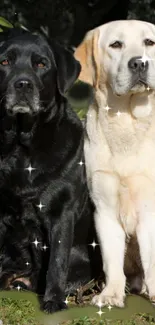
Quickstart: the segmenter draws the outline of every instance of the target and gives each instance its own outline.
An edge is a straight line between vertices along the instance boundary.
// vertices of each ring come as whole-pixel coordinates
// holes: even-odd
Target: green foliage
[[[87,113],[89,104],[92,97],[92,87],[89,85],[79,80],[77,80],[74,85],[70,90],[67,95],[69,101],[74,111],[76,112],[80,119],[84,119]]]
[[[3,26],[5,28],[13,28],[13,25],[8,21],[4,18],[0,16],[0,32],[4,31],[3,30]]]

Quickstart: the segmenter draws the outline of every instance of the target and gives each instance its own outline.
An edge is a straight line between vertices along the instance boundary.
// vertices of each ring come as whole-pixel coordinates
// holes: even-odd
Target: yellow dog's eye
[[[146,46],[151,46],[155,45],[155,42],[149,39],[145,39],[144,42]]]
[[[123,45],[122,42],[118,41],[113,42],[115,43],[110,44],[110,47],[115,48],[122,48]]]
[[[1,60],[0,64],[4,66],[9,65],[9,61],[6,59],[2,61]]]

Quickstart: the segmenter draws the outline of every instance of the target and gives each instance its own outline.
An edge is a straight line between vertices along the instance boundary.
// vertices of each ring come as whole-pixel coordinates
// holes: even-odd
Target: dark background
[[[47,35],[48,36],[55,38],[68,46],[77,46],[82,40],[86,32],[108,21],[113,20],[130,18],[134,18],[149,21],[155,23],[155,0],[0,0],[0,16],[4,17],[17,26],[19,24],[24,26],[31,30],[38,30]]]

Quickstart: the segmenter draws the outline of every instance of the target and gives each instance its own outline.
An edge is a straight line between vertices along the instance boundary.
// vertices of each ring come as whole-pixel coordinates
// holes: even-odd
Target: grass
[[[46,325],[46,321],[40,322],[37,320],[35,307],[34,307],[33,303],[27,300],[18,300],[10,298],[0,298],[0,325]],[[155,325],[155,317],[148,314],[140,314],[134,315],[128,320],[115,320],[107,318],[101,320],[98,315],[96,319],[89,317],[78,318],[71,321],[60,321],[58,325]],[[53,325],[52,318],[50,323],[48,320],[48,325]]]
[[[14,300],[10,298],[1,298],[0,301],[0,319],[4,325],[40,325],[36,320],[35,309],[32,303],[28,301],[22,300]]]
[[[61,323],[61,325],[149,325],[147,324],[154,325],[155,323],[155,319],[152,318],[154,317],[147,315],[136,315],[135,317],[130,319],[131,320],[123,321],[117,320],[119,321],[113,320],[100,320],[92,319],[85,317],[83,319],[79,319],[71,321]]]

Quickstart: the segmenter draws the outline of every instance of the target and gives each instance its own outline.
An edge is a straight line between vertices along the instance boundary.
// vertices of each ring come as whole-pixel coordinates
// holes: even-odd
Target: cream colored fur
[[[76,58],[80,60],[82,67],[81,80],[88,82],[94,87],[94,99],[89,108],[86,121],[85,150],[86,167],[89,190],[96,207],[95,216],[95,222],[103,259],[103,268],[106,275],[106,285],[101,293],[93,298],[93,304],[109,304],[123,307],[124,303],[126,278],[124,272],[125,241],[127,237],[137,235],[144,275],[144,280],[150,299],[155,301],[155,91],[155,46],[145,46],[144,40],[149,39],[155,42],[155,27],[151,24],[139,21],[118,21],[106,24],[90,32],[75,54]],[[144,85],[132,85],[131,74],[128,67],[128,61],[134,56],[143,56],[144,52],[150,59],[147,80],[147,86],[152,89],[148,91]],[[123,49],[112,48],[108,45],[120,39],[123,43]],[[91,59],[87,57],[87,53],[92,55]],[[106,110],[107,105],[110,109]],[[119,111],[121,115],[117,116]]]

